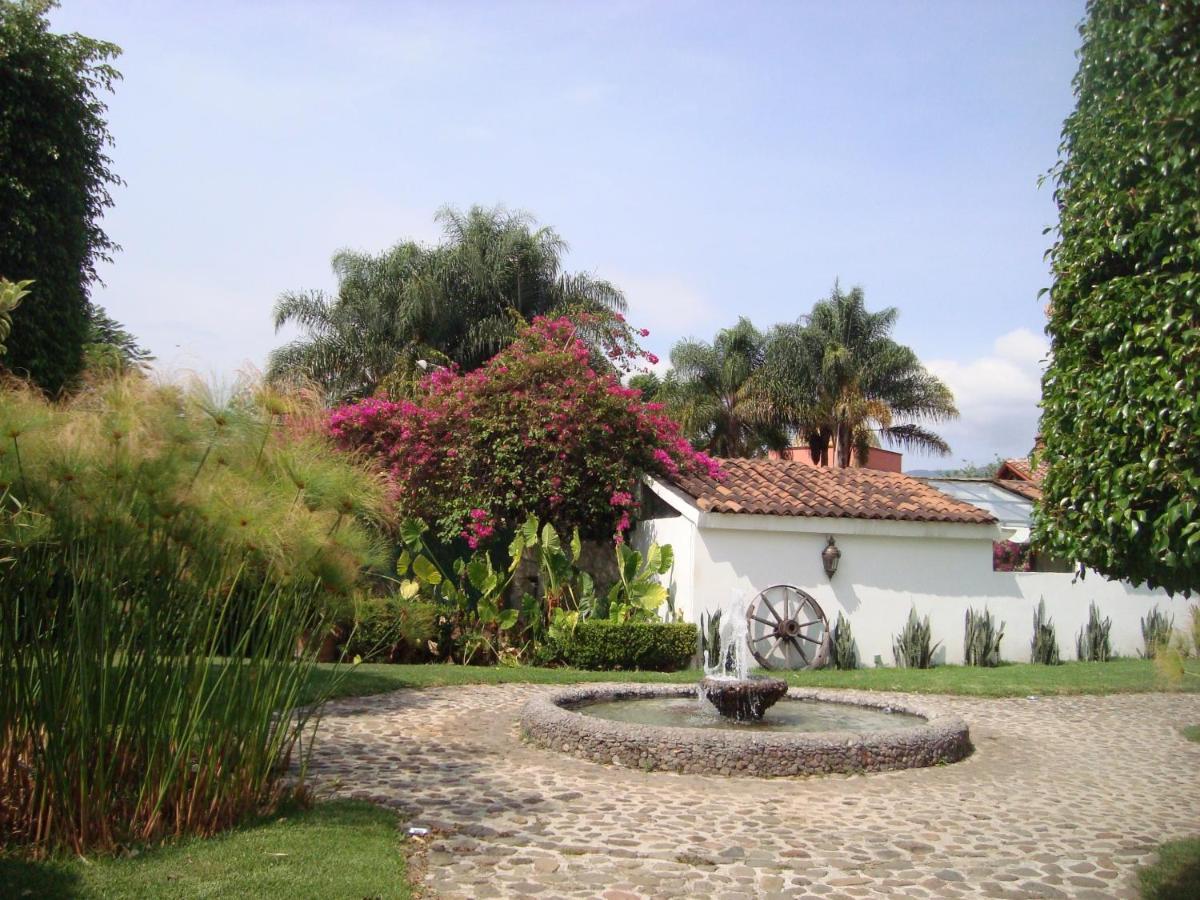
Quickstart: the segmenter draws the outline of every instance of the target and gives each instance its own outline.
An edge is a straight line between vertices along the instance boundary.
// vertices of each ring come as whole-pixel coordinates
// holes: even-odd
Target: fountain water
[[[723,612],[719,633],[720,645],[719,664],[714,667],[705,667],[705,676],[699,684],[699,695],[714,706],[722,716],[738,721],[750,722],[761,720],[766,710],[786,694],[788,687],[784,680],[751,676],[747,628],[746,601],[742,593],[733,589],[729,603]]]

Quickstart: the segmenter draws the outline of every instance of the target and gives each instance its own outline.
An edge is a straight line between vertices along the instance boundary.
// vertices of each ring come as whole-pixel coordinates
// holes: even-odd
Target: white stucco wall
[[[695,564],[694,543],[697,531],[692,522],[682,516],[667,518],[642,520],[635,531],[632,543],[638,549],[643,551],[652,543],[671,546],[675,560],[673,569],[663,580],[671,594],[676,607],[688,621],[698,621],[692,611],[692,599],[694,595],[694,580]]]
[[[693,514],[645,521],[638,529],[638,542],[671,543],[678,555],[673,580],[677,606],[689,621],[697,621],[700,613],[725,607],[735,592],[748,596],[773,584],[790,583],[814,595],[832,625],[841,610],[850,621],[862,664],[871,666],[877,654],[885,665],[893,665],[892,640],[914,606],[920,616],[929,615],[935,640],[942,641],[938,662],[962,663],[965,610],[988,608],[1007,624],[1001,648],[1003,660],[1029,661],[1033,613],[1040,597],[1045,599],[1047,612],[1055,625],[1062,658],[1075,658],[1075,635],[1087,620],[1089,603],[1095,600],[1102,615],[1112,619],[1111,639],[1114,652],[1133,657],[1143,645],[1139,621],[1154,604],[1174,615],[1179,628],[1187,622],[1187,600],[1089,574],[1082,580],[1063,573],[1005,573],[992,571],[993,526],[872,522],[860,520]],[[842,554],[839,569],[831,581],[822,570],[821,552],[832,533]]]

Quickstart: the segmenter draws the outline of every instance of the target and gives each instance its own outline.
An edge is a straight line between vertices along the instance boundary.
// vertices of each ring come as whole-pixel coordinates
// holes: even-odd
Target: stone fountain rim
[[[966,722],[935,701],[909,695],[816,688],[791,688],[781,701],[814,700],[906,713],[926,719],[922,725],[868,732],[764,732],[753,728],[709,731],[679,726],[658,726],[613,721],[585,715],[577,710],[580,705],[626,699],[697,696],[697,685],[599,683],[541,694],[527,701],[521,715],[521,732],[534,744],[594,760],[642,768],[681,771],[721,771],[728,774],[771,776],[893,770],[961,760],[972,751]],[[718,764],[705,768],[702,763],[706,757]]]

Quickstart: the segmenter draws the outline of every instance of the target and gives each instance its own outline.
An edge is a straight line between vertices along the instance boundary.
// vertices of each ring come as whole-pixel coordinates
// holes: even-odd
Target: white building
[[[729,606],[733,597],[749,597],[774,584],[792,584],[816,598],[831,626],[841,611],[850,621],[862,665],[893,664],[892,641],[913,609],[930,618],[934,640],[943,642],[935,661],[962,663],[965,611],[987,609],[1006,624],[1000,656],[1007,661],[1029,661],[1034,609],[1042,597],[1056,629],[1062,658],[1075,658],[1075,636],[1087,621],[1091,601],[1112,621],[1111,640],[1114,653],[1133,657],[1142,648],[1141,619],[1156,604],[1183,626],[1188,616],[1186,599],[1108,579],[1093,572],[1078,580],[1071,572],[993,572],[993,543],[1013,534],[986,510],[954,498],[911,476],[874,470],[819,468],[790,460],[723,459],[724,480],[696,478],[648,482],[643,515],[634,541],[672,545],[676,564],[667,578],[676,606],[689,622]],[[827,575],[821,556],[832,536],[841,555],[834,576]]]

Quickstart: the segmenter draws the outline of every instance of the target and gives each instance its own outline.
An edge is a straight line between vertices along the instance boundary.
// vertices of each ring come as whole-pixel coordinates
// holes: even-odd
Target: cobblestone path
[[[1003,700],[939,699],[969,722],[976,751],[967,761],[948,766],[884,774],[772,780],[652,773],[600,765],[523,744],[516,723],[523,701],[544,686],[505,685],[406,691],[332,703],[322,723],[314,759],[316,781],[337,795],[370,798],[400,810],[411,824],[435,829],[425,857],[425,887],[434,896],[483,898],[507,896],[632,898],[641,897],[959,897],[1133,897],[1135,872],[1160,841],[1200,833],[1200,744],[1185,742],[1176,728],[1200,721],[1200,696],[1169,694]]]

